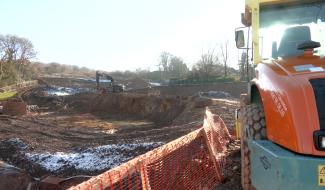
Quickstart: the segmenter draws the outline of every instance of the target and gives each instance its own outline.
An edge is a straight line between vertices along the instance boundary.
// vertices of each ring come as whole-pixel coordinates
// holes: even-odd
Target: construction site
[[[110,72],[54,64],[30,63],[38,73],[32,80],[23,80],[33,68],[22,69],[30,57],[14,60],[20,52],[26,52],[31,43],[20,51],[14,42],[29,42],[25,39],[9,35],[0,37],[1,53],[0,84],[5,87],[0,88],[0,189],[55,190],[67,189],[75,190],[228,190],[316,190],[325,188],[325,73],[324,58],[325,4],[324,0],[246,0],[240,15],[241,26],[236,27],[234,35],[237,51],[242,53],[238,69],[227,68],[228,52],[228,43],[221,45],[219,55],[214,55],[214,49],[205,54],[189,69],[183,59],[166,52],[161,53],[157,71],[138,69],[134,72]],[[230,12],[218,15],[228,22],[218,25],[218,31],[232,19],[230,10],[238,4],[226,10]],[[220,0],[217,4],[220,11],[224,2]],[[2,74],[3,65],[9,72]],[[83,75],[72,76],[67,71]]]
[[[23,89],[15,98],[1,102],[2,113],[0,117],[0,140],[0,159],[25,171],[12,176],[8,175],[0,180],[9,188],[15,184],[26,187],[33,182],[38,187],[42,184],[43,189],[47,189],[49,185],[60,186],[51,180],[52,178],[67,179],[68,185],[75,185],[94,176],[98,175],[149,151],[168,143],[200,128],[203,124],[205,110],[208,106],[212,112],[220,114],[233,136],[235,136],[234,115],[239,103],[237,97],[223,91],[197,92],[191,95],[178,96],[174,94],[167,95],[157,95],[158,90],[151,89],[147,92],[142,92],[102,93],[95,91],[95,82],[92,89],[88,81],[82,84],[83,80],[77,80],[78,88],[71,86],[71,79],[59,79],[61,87],[43,81],[56,81],[52,79],[43,79],[38,86]],[[230,187],[239,187],[240,168],[239,157],[239,142],[234,139],[230,144],[229,161],[228,171]],[[59,187],[63,189],[70,187],[65,184]],[[236,85],[242,88],[244,84],[240,83]],[[189,94],[195,91],[187,89]],[[17,175],[21,175],[19,179],[17,182]]]

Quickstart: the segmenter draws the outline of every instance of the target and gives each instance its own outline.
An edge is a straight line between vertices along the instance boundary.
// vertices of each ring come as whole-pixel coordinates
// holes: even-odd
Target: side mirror
[[[278,51],[277,42],[273,41],[275,42],[272,42],[272,58],[274,59],[278,59]]]
[[[244,32],[243,30],[239,30],[235,32],[235,36],[236,46],[238,48],[243,48],[245,45],[245,39]]]

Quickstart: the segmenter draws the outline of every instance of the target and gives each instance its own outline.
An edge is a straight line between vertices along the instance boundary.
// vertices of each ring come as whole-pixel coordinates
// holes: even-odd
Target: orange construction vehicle
[[[251,50],[253,54],[253,61],[256,66],[255,71],[255,78],[250,82],[247,95],[242,98],[243,102],[239,114],[241,130],[242,160],[242,185],[244,189],[273,190],[312,190],[325,188],[325,47],[325,0],[246,0],[246,7],[245,12],[242,16],[242,23],[251,30],[246,34],[243,29],[236,30],[236,44],[238,48]]]

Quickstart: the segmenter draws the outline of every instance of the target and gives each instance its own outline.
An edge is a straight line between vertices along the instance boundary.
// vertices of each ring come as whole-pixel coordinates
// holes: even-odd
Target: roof
[[[289,4],[295,4],[306,3],[310,3],[314,1],[318,1],[316,0],[256,0],[254,1],[259,1],[260,5],[263,6],[274,5]],[[255,0],[250,0],[253,1]]]

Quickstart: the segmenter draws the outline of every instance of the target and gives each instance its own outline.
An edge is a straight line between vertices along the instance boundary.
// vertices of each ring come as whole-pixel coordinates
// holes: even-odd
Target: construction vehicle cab
[[[255,77],[249,84],[248,92],[240,112],[242,155],[242,185],[244,189],[320,189],[325,187],[325,57],[325,1],[315,0],[246,0],[246,7],[245,12],[242,16],[242,23],[251,29],[251,43],[245,37],[245,33],[241,30],[236,30],[236,44],[238,48],[247,48],[252,50],[254,64],[256,64]]]
[[[118,84],[116,84],[112,76],[109,75],[103,72],[97,71],[96,72],[96,86],[97,90],[101,91],[102,93],[106,93],[111,92],[116,93],[123,92],[124,90],[124,85]],[[107,85],[108,86],[102,87],[100,85],[101,81],[100,80],[102,77]]]

